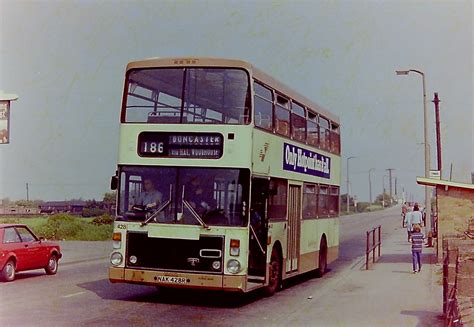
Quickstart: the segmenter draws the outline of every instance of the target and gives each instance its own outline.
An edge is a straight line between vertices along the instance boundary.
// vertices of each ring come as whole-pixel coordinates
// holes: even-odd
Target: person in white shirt
[[[423,216],[419,208],[419,204],[415,203],[412,214],[411,219],[411,225],[419,224],[421,227],[423,220]]]
[[[147,208],[150,208],[157,207],[161,204],[162,200],[162,195],[160,192],[156,190],[152,180],[148,178],[145,178],[143,184],[144,190],[139,196],[137,201],[135,205],[143,206]]]

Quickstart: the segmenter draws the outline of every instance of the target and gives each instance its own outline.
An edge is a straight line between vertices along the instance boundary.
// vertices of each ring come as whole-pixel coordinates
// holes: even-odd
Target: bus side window
[[[306,116],[304,107],[294,102],[292,103],[291,124],[291,130],[292,138],[299,141],[305,142],[306,138]]]
[[[326,118],[320,117],[319,118],[319,128],[320,134],[319,132],[320,140],[320,145],[321,149],[326,150],[330,150],[330,139],[329,122]]]
[[[331,186],[330,188],[329,203],[329,214],[332,216],[338,216],[339,214],[339,187],[335,186]]]
[[[255,126],[271,131],[273,128],[273,122],[272,124],[273,116],[273,98],[271,90],[256,82],[254,83],[255,95],[254,99],[255,111],[254,116],[255,122]]]
[[[289,104],[290,104],[289,100],[282,96],[277,95],[277,101],[275,107],[275,129],[276,133],[285,136],[290,137],[290,115]]]
[[[336,154],[340,154],[340,139],[339,126],[334,123],[331,123],[331,136],[330,134],[331,142],[331,152],[335,153]]]
[[[329,213],[329,187],[326,185],[320,185],[319,187],[318,202],[318,216],[321,217],[328,217]]]
[[[317,217],[317,185],[311,184],[306,184],[305,182],[303,192],[303,217],[304,219],[315,218]]]
[[[318,124],[317,115],[313,113],[308,111],[307,128],[307,140],[308,144],[315,146],[319,146],[319,128]]]
[[[287,205],[287,181],[280,179],[272,179],[270,182],[269,194],[268,209],[268,218],[271,220],[281,220],[286,219]]]

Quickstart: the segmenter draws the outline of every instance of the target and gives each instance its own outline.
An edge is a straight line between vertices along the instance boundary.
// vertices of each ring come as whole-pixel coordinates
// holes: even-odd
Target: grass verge
[[[103,215],[95,218],[85,218],[64,214],[57,214],[57,215],[42,217],[26,217],[0,218],[0,223],[17,223],[24,224],[30,227],[37,235],[50,240],[69,240],[92,241],[101,241],[110,239],[113,231],[113,218],[107,215]]]

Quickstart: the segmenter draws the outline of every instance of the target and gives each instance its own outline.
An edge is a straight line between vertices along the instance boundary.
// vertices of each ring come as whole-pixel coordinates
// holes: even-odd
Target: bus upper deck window
[[[257,126],[271,131],[273,127],[273,98],[271,90],[256,82],[255,81],[254,86],[255,93],[254,102],[255,109],[254,112],[255,125]]]

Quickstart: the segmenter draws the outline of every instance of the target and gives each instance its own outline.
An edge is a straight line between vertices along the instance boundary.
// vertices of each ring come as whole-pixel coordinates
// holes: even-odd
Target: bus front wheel
[[[280,256],[277,250],[273,248],[272,252],[269,267],[269,284],[265,287],[264,292],[266,296],[272,296],[278,291],[281,286],[281,261]]]

